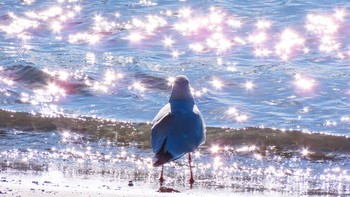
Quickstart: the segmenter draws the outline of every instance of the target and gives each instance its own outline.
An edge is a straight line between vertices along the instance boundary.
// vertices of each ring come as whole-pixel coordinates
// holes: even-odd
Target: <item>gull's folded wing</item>
[[[171,113],[170,104],[167,104],[160,110],[156,116],[153,121],[153,126],[151,130],[152,130],[151,137],[151,143],[153,150],[154,153],[158,153],[161,148],[163,144],[169,133],[169,129],[168,127],[171,120]]]

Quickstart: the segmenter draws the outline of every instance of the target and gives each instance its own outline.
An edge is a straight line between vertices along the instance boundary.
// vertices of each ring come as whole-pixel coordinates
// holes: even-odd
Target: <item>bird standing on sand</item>
[[[157,160],[152,166],[162,166],[160,181],[161,185],[164,181],[163,174],[163,164],[178,159],[187,153],[189,153],[190,181],[191,186],[194,182],[191,163],[191,152],[192,152],[205,142],[205,125],[201,114],[194,101],[190,88],[189,81],[186,76],[181,75],[176,77],[173,85],[169,103],[162,108],[155,117],[153,121],[153,125],[151,135],[151,143],[153,151],[156,155]]]

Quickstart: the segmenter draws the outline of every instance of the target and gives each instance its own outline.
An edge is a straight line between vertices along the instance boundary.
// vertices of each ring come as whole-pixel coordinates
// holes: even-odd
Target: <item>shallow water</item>
[[[12,144],[4,140],[0,140],[1,154],[1,169],[4,182],[10,181],[14,174],[20,175],[41,175],[40,181],[50,181],[50,184],[68,184],[61,182],[68,178],[94,180],[102,178],[107,183],[132,181],[137,185],[141,186],[148,185],[147,188],[155,191],[159,185],[158,181],[160,169],[152,167],[152,159],[153,155],[150,149],[141,149],[132,144],[122,146],[114,141],[105,139],[90,139],[83,135],[75,133],[53,131],[43,132],[24,131],[3,129],[0,137],[3,139],[16,140],[19,144]],[[278,155],[273,153],[269,148],[262,153],[258,147],[253,146],[227,147],[217,147],[201,148],[193,154],[193,159],[195,182],[193,189],[201,192],[215,190],[219,193],[226,192],[232,192],[248,194],[264,194],[275,191],[281,195],[350,195],[350,187],[349,156],[339,153],[333,158],[317,160],[308,158],[305,154],[293,154],[292,152]],[[189,188],[189,172],[187,156],[177,161],[165,165],[164,171],[165,181],[164,186],[184,191]],[[29,181],[24,177],[22,181]],[[90,187],[95,185],[84,185]]]

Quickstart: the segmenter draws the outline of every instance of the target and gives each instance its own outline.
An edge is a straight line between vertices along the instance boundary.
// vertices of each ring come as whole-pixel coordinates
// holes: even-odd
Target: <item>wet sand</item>
[[[73,197],[86,196],[223,196],[227,195],[232,196],[240,196],[244,197],[249,196],[284,196],[280,193],[268,192],[253,192],[243,193],[239,192],[237,193],[225,190],[226,189],[206,189],[199,187],[194,184],[193,188],[179,186],[174,188],[168,187],[166,188],[171,189],[178,190],[178,192],[174,192],[166,193],[158,192],[159,188],[158,184],[148,183],[143,181],[137,182],[132,182],[133,186],[129,186],[130,182],[125,180],[103,180],[103,177],[98,176],[94,177],[77,177],[73,178],[61,177],[53,177],[50,175],[27,175],[22,172],[9,173],[1,173],[0,186],[0,195],[7,196],[75,196]]]

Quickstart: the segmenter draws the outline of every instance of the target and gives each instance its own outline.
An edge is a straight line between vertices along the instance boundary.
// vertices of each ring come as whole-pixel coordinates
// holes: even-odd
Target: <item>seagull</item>
[[[191,187],[194,182],[191,163],[191,153],[204,143],[206,138],[205,133],[205,124],[202,116],[198,108],[195,103],[190,87],[188,77],[180,75],[175,78],[169,101],[158,113],[153,120],[153,125],[151,129],[151,145],[154,153],[157,160],[153,164],[154,167],[162,166],[160,181],[161,186],[164,180],[163,175],[163,164],[176,160],[188,153],[190,172],[190,181]]]

